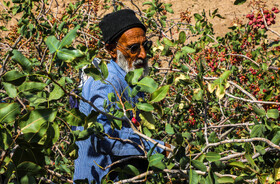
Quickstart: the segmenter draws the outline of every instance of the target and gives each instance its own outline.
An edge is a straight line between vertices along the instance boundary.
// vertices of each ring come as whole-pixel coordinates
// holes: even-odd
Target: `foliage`
[[[0,108],[0,183],[57,183],[72,182],[73,162],[78,156],[75,141],[86,139],[93,133],[104,137],[102,125],[95,121],[98,114],[103,113],[110,117],[112,127],[120,129],[123,121],[128,121],[137,134],[147,139],[151,137],[171,144],[175,147],[167,159],[162,153],[152,154],[152,149],[145,156],[149,163],[149,170],[144,176],[133,165],[128,165],[123,172],[133,179],[125,180],[153,183],[253,183],[272,183],[280,179],[279,145],[280,141],[279,113],[280,109],[279,73],[280,35],[271,29],[270,25],[277,20],[278,9],[265,6],[261,1],[252,1],[251,6],[254,12],[247,15],[248,24],[235,24],[225,36],[216,37],[211,21],[223,18],[216,10],[208,14],[204,11],[200,14],[187,11],[181,13],[181,19],[177,21],[167,18],[174,13],[171,4],[164,4],[158,0],[146,1],[140,14],[141,19],[148,28],[147,35],[155,42],[149,54],[151,66],[150,76],[141,78],[142,68],[128,73],[126,79],[133,89],[128,91],[130,96],[134,96],[139,92],[145,92],[145,98],[135,105],[123,102],[118,94],[108,94],[109,102],[116,104],[110,114],[98,111],[92,113],[87,117],[75,109],[70,108],[69,97],[85,101],[75,89],[79,89],[79,71],[83,66],[89,65],[85,72],[96,80],[106,81],[108,74],[106,63],[109,57],[105,52],[97,22],[103,17],[104,11],[111,12],[110,7],[112,2],[115,10],[123,8],[124,3],[113,1],[79,1],[74,4],[68,4],[61,15],[53,11],[52,1],[13,0],[13,5],[10,1],[4,2],[7,12],[2,14],[6,21],[14,17],[20,17],[17,25],[11,29],[1,26],[1,30],[9,30],[9,35],[0,38],[3,43],[9,47],[0,51],[2,63],[0,70],[1,81]],[[96,57],[103,59],[98,69],[90,63]],[[70,126],[84,126],[85,131],[74,131]],[[136,112],[140,113],[141,122],[136,121]],[[234,4],[242,4],[247,1],[236,0]],[[268,36],[271,31],[274,37]]]

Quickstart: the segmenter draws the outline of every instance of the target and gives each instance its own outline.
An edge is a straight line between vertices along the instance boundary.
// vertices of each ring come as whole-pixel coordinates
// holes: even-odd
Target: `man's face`
[[[127,72],[139,68],[144,68],[144,73],[148,73],[148,63],[146,58],[147,56],[146,51],[143,45],[147,40],[145,34],[144,30],[141,28],[137,28],[137,27],[128,30],[122,34],[117,43],[116,49],[117,55],[117,61],[116,61],[120,66],[122,68]]]

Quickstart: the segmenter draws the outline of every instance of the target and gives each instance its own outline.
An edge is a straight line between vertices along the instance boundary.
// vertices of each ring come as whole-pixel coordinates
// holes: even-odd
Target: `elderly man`
[[[148,41],[145,35],[146,31],[145,27],[135,15],[134,11],[126,9],[128,10],[122,10],[106,15],[100,23],[99,25],[102,31],[105,44],[107,50],[112,57],[111,61],[107,64],[109,74],[107,78],[108,84],[105,84],[99,81],[94,81],[94,78],[89,78],[84,85],[82,92],[82,96],[93,103],[98,109],[105,111],[103,105],[105,100],[109,101],[107,96],[109,93],[122,94],[122,100],[134,104],[136,103],[141,94],[133,98],[128,96],[128,85],[125,79],[126,73],[137,68],[144,68],[144,74],[148,73],[147,52],[150,48],[152,43]],[[105,136],[102,140],[94,135],[93,135],[87,140],[76,142],[79,148],[78,155],[79,155],[75,163],[74,181],[78,182],[80,180],[96,181],[96,183],[100,183],[102,178],[110,172],[110,168],[104,170],[102,169],[116,161],[123,158],[134,155],[144,155],[144,152],[137,145],[119,140],[122,139],[128,139],[138,144],[144,143],[145,148],[147,151],[153,147],[153,144],[140,138],[140,137],[133,133],[133,130],[124,122],[121,130],[111,129],[110,121],[103,115],[99,115],[97,121],[103,125],[105,133],[111,137],[120,138],[120,139],[112,139]],[[79,110],[86,115],[89,115],[93,109],[88,103],[80,102]],[[110,180],[116,179],[116,175],[110,175]],[[156,147],[155,152],[162,152],[162,150]],[[162,141],[157,141],[161,144],[165,144]],[[130,163],[137,163],[134,161]]]

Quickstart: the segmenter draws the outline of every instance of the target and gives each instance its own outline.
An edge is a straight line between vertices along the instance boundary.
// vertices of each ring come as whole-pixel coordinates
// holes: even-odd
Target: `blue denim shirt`
[[[110,139],[104,136],[104,139],[100,139],[93,135],[91,137],[85,140],[75,142],[79,148],[78,157],[75,161],[75,168],[73,180],[82,179],[88,179],[88,181],[96,181],[96,183],[100,183],[102,178],[109,172],[109,168],[103,171],[99,166],[104,168],[112,163],[112,157],[117,156],[145,155],[142,150],[134,144]],[[139,96],[132,98],[128,96],[127,90],[129,87],[125,79],[126,72],[119,67],[112,59],[107,65],[109,74],[106,80],[112,84],[105,84],[100,81],[94,81],[94,79],[90,77],[83,86],[82,95],[85,99],[90,100],[99,110],[104,110],[103,105],[105,99],[109,102],[107,95],[112,92],[116,94],[116,90],[122,96],[122,100],[130,102],[132,105],[136,103]],[[124,123],[121,130],[116,129],[112,130],[109,122],[106,116],[100,114],[96,120],[104,126],[104,132],[113,137],[124,139],[129,139],[141,145],[139,136],[133,133],[133,130],[129,126]],[[94,109],[89,104],[81,101],[80,103],[79,110],[87,116]],[[147,151],[155,145],[143,139],[142,140]],[[155,152],[162,152],[162,149],[156,147]],[[77,127],[76,130],[83,130],[83,127]],[[161,144],[165,144],[161,141],[156,141]]]

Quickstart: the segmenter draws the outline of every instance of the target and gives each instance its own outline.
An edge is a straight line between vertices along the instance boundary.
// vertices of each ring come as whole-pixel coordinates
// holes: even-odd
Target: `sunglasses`
[[[115,42],[119,45],[120,45],[127,50],[131,50],[129,51],[133,54],[140,53],[141,47],[140,43],[133,44],[127,47],[126,47],[121,44],[117,42]],[[152,41],[145,41],[142,46],[143,46],[146,52],[150,50],[152,45]]]

